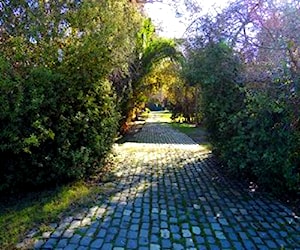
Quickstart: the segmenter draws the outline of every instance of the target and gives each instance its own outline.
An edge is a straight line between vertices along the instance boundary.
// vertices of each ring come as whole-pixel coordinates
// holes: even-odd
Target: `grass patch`
[[[173,128],[178,130],[183,133],[187,135],[191,135],[197,132],[197,128],[196,125],[192,124],[182,123],[173,122],[172,124],[171,122],[171,125]]]
[[[33,228],[37,228],[42,232],[48,223],[59,222],[61,218],[69,213],[80,209],[83,205],[86,206],[95,201],[101,192],[101,188],[94,185],[89,185],[82,181],[74,183],[55,188],[55,189],[32,193],[25,195],[25,197],[16,197],[8,199],[5,201],[0,200],[0,249],[14,249],[15,244],[24,238],[26,233]]]
[[[191,138],[196,142],[207,149],[207,150],[211,150],[212,149],[212,145],[208,142],[207,137],[207,133],[203,127],[199,127],[194,124],[183,123],[179,123],[179,122],[174,121],[169,125],[173,128],[185,134]]]

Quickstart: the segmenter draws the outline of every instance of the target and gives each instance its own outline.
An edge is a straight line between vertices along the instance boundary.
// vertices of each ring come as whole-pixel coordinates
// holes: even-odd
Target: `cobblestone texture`
[[[115,181],[116,190],[108,200],[102,201],[87,209],[85,214],[74,215],[65,219],[60,225],[53,224],[55,228],[53,232],[47,233],[35,244],[35,249],[149,249],[244,249],[300,249],[300,231],[299,218],[283,205],[278,202],[244,190],[237,184],[221,176],[217,170],[214,157],[191,139],[185,135],[174,130],[165,124],[159,123],[154,112],[140,132],[136,134],[131,142],[115,145],[114,149],[117,155],[115,173],[118,178]]]

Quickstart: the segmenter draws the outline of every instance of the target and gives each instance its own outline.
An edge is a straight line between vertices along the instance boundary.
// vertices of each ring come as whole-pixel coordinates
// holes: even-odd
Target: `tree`
[[[82,178],[97,170],[100,170],[104,160],[110,150],[118,129],[119,114],[117,109],[115,93],[109,78],[115,68],[127,69],[136,47],[136,34],[139,29],[142,19],[137,9],[126,0],[110,1],[73,1],[65,3],[60,1],[51,2],[45,1],[15,1],[11,4],[7,1],[0,6],[1,18],[0,26],[2,33],[0,59],[0,98],[1,102],[0,121],[0,138],[1,180],[0,191],[15,190],[19,187],[27,185],[29,187]]]
[[[185,53],[187,57],[187,64],[184,68],[187,81],[193,84],[200,84],[202,93],[202,110],[205,116],[207,126],[214,146],[227,169],[240,176],[246,176],[276,193],[281,193],[287,190],[291,192],[299,192],[300,171],[299,156],[299,94],[298,90],[299,76],[298,54],[299,50],[299,39],[297,34],[299,17],[295,16],[299,9],[299,3],[295,1],[288,4],[275,1],[241,1],[233,2],[216,16],[206,16],[195,21],[191,27],[194,35],[188,42],[185,48]]]
[[[128,72],[116,71],[113,79],[114,85],[117,90],[119,102],[120,104],[123,124],[135,118],[140,107],[144,105],[146,99],[142,98],[145,92],[145,79],[160,62],[166,58],[177,60],[180,56],[176,49],[174,41],[168,39],[160,38],[155,35],[155,28],[150,19],[144,19],[143,25],[137,35],[135,51],[129,63]]]

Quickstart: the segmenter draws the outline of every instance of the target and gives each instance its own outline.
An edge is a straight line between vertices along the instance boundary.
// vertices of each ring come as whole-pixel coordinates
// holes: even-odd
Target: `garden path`
[[[257,193],[250,189],[244,190],[242,186],[227,179],[218,170],[217,163],[212,154],[204,147],[195,143],[191,138],[173,129],[165,123],[160,122],[161,114],[153,111],[142,129],[128,141],[122,144],[115,144],[114,149],[116,157],[114,174],[116,178],[110,183],[114,190],[107,199],[98,201],[83,213],[70,216],[59,224],[53,226],[53,232],[44,233],[43,239],[35,241],[35,249],[113,249],[117,250],[126,249],[149,249],[153,250],[162,249],[225,249],[300,249],[300,229],[299,218],[290,210],[279,202]]]

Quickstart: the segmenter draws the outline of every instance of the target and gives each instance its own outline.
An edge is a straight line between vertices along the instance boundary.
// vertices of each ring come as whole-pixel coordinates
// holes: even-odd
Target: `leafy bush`
[[[277,193],[285,192],[285,190],[297,190],[299,187],[299,160],[296,153],[299,147],[299,139],[296,134],[291,125],[291,118],[292,118],[290,106],[286,98],[282,96],[275,98],[265,93],[247,93],[246,105],[244,109],[229,117],[226,125],[227,129],[233,131],[233,135],[225,141],[220,144],[221,157],[225,160],[230,170],[237,174],[247,174],[255,177],[259,183]]]
[[[189,59],[190,69],[187,76],[190,81],[200,83],[202,92],[202,110],[215,152],[217,153],[231,172],[241,176],[254,178],[260,184],[276,193],[281,194],[287,191],[299,192],[300,182],[300,162],[299,152],[300,142],[299,129],[295,124],[298,120],[295,103],[290,91],[277,90],[271,81],[268,88],[258,88],[254,91],[240,85],[238,80],[242,69],[236,57],[231,49],[223,43],[218,44],[209,44],[205,48],[197,49],[192,53]]]
[[[13,188],[22,185],[35,186],[64,180],[81,178],[92,171],[100,165],[101,161],[109,151],[116,133],[118,117],[114,104],[114,97],[111,91],[109,82],[103,81],[96,82],[85,94],[78,88],[70,88],[63,75],[54,73],[44,68],[37,68],[30,71],[26,80],[8,76],[11,74],[9,65],[5,65],[1,60],[1,90],[0,99],[2,107],[0,113],[1,129],[0,133],[1,147],[0,155],[1,161],[1,182],[0,191]]]
[[[201,99],[202,103],[202,110],[205,123],[210,134],[211,140],[217,148],[232,135],[232,131],[226,127],[229,115],[234,114],[243,108],[244,104],[243,100],[245,95],[237,83],[237,80],[239,73],[241,67],[237,57],[234,55],[232,50],[226,44],[220,43],[218,44],[211,44],[196,55],[194,63],[199,66],[197,68],[196,75],[192,77],[201,84],[202,95]]]
[[[115,90],[111,88],[110,76],[115,69],[126,73],[135,56],[137,34],[143,19],[136,7],[126,0],[92,1],[64,3],[55,2],[33,5],[25,1],[3,3],[0,25],[2,32],[0,58],[0,142],[0,192],[19,188],[37,186],[60,182],[65,180],[82,178],[100,167],[112,144],[117,131],[119,116],[116,106]],[[45,16],[45,9],[49,13]]]

